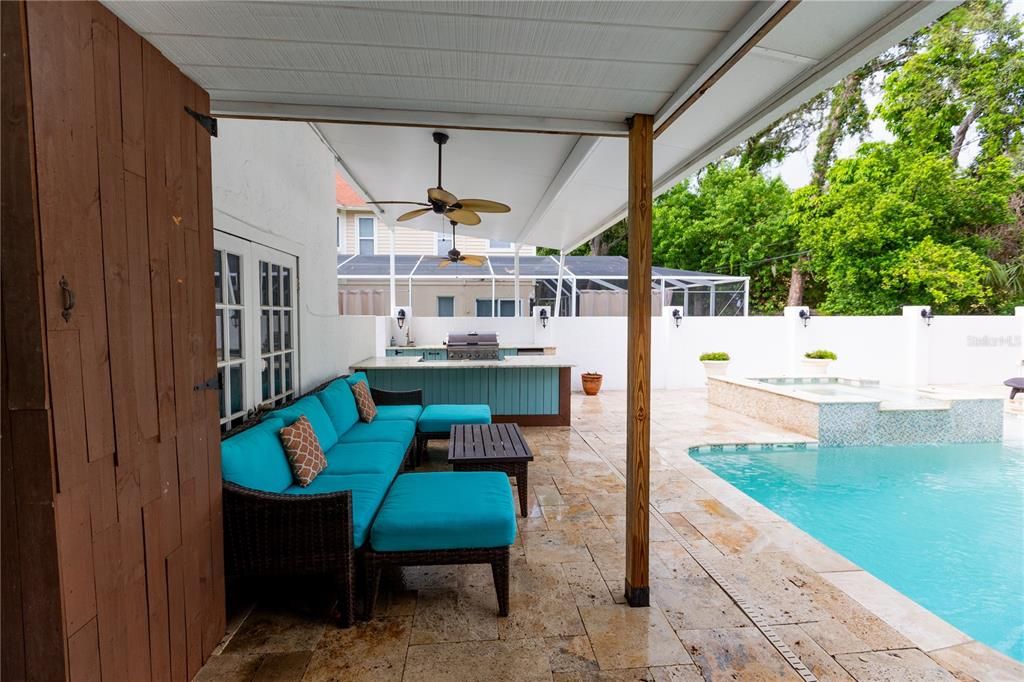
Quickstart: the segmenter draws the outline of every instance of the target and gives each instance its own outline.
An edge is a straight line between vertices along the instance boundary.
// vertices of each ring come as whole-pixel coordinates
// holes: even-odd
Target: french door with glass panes
[[[215,232],[214,268],[218,371],[221,386],[220,415],[222,428],[228,429],[240,423],[257,407],[278,405],[293,397],[298,383],[297,261],[294,256],[221,232]]]

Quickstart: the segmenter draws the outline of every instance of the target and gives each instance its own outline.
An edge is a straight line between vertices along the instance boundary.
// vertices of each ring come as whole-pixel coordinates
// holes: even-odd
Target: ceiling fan
[[[448,251],[447,256],[442,259],[438,266],[440,268],[444,268],[453,263],[462,263],[469,266],[480,267],[488,260],[486,256],[467,254],[463,254],[455,247],[455,229],[458,222],[454,220],[450,220],[452,228],[452,248]]]
[[[423,207],[406,212],[397,218],[397,222],[404,222],[432,212],[441,215],[451,222],[477,226],[482,221],[478,213],[505,213],[511,211],[510,207],[499,202],[482,199],[460,199],[443,188],[441,180],[442,172],[442,146],[450,139],[446,133],[433,132],[433,140],[438,146],[438,185],[427,190],[427,202],[407,201],[389,201],[369,202],[375,205],[384,205],[395,204],[414,205]]]

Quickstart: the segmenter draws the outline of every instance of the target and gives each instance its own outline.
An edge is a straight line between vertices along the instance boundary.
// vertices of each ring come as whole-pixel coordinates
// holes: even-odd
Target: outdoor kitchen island
[[[351,366],[352,371],[365,371],[372,387],[384,390],[401,391],[423,389],[423,404],[489,404],[494,422],[513,422],[525,426],[570,426],[570,364],[555,355],[531,356],[511,356],[495,360],[429,360],[418,357],[389,356],[368,358]]]

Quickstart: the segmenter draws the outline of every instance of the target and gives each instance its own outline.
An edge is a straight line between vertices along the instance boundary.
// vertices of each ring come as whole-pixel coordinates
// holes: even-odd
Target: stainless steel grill
[[[497,334],[493,332],[469,332],[467,333],[449,333],[446,344],[449,360],[499,360],[499,348]]]

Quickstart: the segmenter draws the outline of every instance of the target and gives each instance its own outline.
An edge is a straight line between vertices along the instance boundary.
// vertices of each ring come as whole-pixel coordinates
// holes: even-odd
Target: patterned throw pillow
[[[351,386],[361,420],[368,423],[373,421],[377,414],[377,410],[368,386],[365,381],[360,381]]]
[[[303,487],[308,486],[326,466],[327,462],[321,446],[307,417],[302,416],[291,425],[283,428],[279,432],[282,443],[287,455],[296,482]]]

